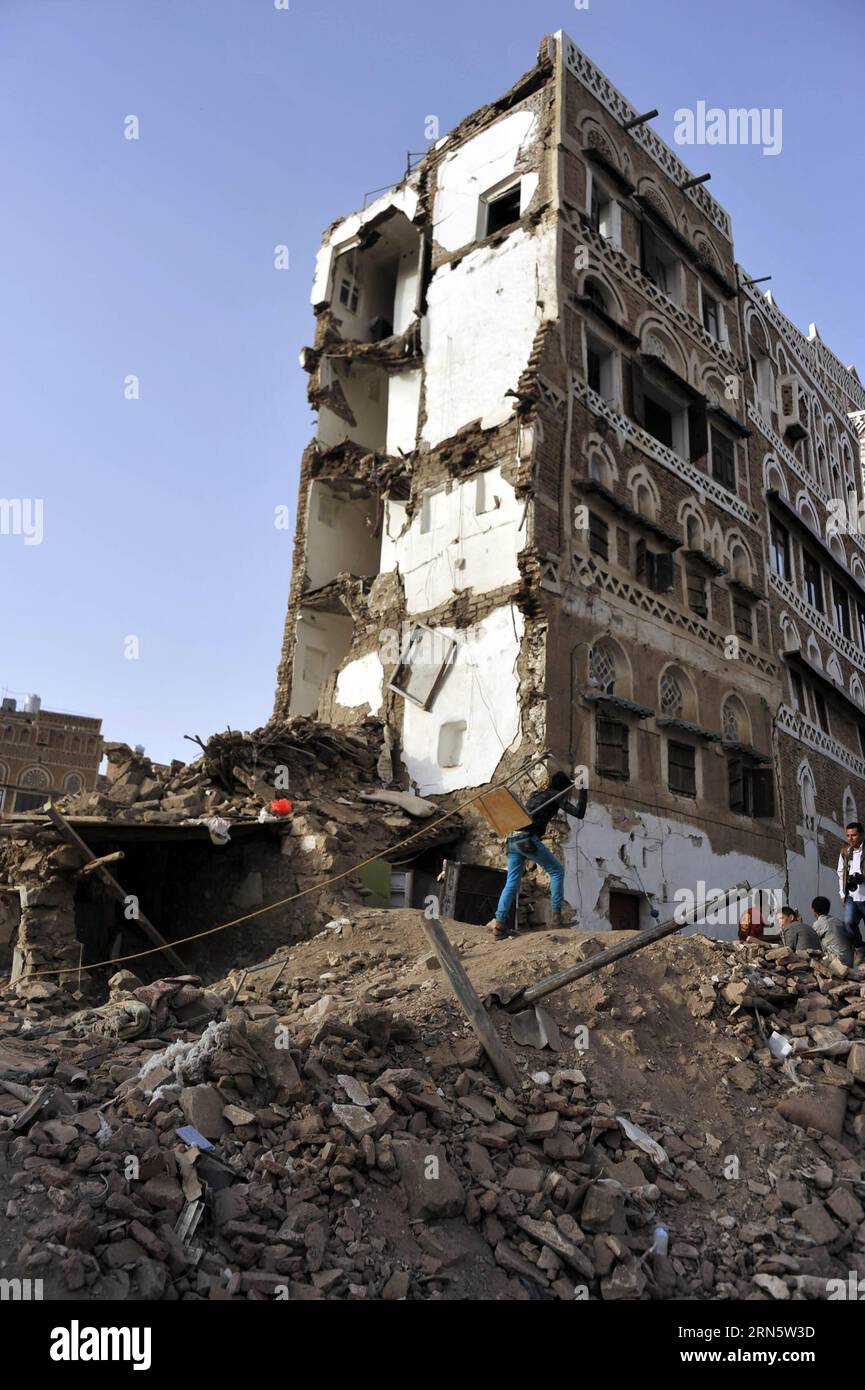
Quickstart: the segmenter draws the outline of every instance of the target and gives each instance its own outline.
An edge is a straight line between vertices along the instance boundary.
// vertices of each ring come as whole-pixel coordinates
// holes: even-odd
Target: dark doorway
[[[447,861],[442,906],[442,915],[463,922],[481,925],[489,923],[493,917],[506,877],[503,871],[481,866]],[[511,910],[508,926],[514,925],[515,905]]]
[[[613,930],[639,931],[639,904],[640,900],[638,895],[620,891],[611,890],[609,896],[609,919]]]

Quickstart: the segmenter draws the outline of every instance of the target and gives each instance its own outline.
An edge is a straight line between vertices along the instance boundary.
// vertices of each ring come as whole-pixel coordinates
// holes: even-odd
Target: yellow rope
[[[236,919],[178,940],[166,941],[164,945],[86,965],[30,971],[18,977],[14,983],[47,975],[60,975],[101,968],[163,952],[168,947],[172,948],[189,943],[242,924],[266,913],[294,902],[305,896],[316,892],[357,872],[367,865],[392,853],[458,814],[474,802],[494,791],[508,786],[537,764],[546,760],[550,755],[545,753],[524,766],[507,780],[479,792],[436,820],[425,824],[421,829],[393,845],[337,874],[281,900],[265,906]]]

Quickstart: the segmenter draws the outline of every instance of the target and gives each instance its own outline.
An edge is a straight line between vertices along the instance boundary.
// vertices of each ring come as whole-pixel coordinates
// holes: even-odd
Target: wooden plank
[[[81,868],[78,872],[78,878],[85,877],[101,866],[120,861],[126,857],[124,851],[116,851],[92,860]]]
[[[523,828],[531,823],[531,818],[513,794],[504,787],[485,794],[477,799],[474,803],[496,834],[502,836]]]
[[[82,854],[85,864],[91,863],[94,859],[92,851],[54,806],[49,804],[47,814],[60,835],[69,843],[75,846]],[[161,948],[177,972],[183,974],[188,972],[183,960],[165,940],[140,909],[136,921],[150,941]],[[128,894],[103,864],[98,864],[96,870],[109,892],[120,902],[125,902]]]
[[[444,889],[442,897],[441,916],[448,918],[454,918],[456,913],[456,904],[459,878],[461,866],[459,862],[445,859],[443,864],[444,874]]]
[[[475,991],[456,952],[439,919],[428,919],[421,911],[421,923],[426,936],[434,950],[457,1000],[485,1051],[497,1075],[504,1086],[517,1090],[521,1088],[522,1080],[512,1060],[494,1028],[490,1019]]]
[[[514,1013],[532,1005],[538,1000],[566,985],[618,961],[667,936],[675,933],[691,923],[697,915],[695,911],[684,915],[682,919],[656,925],[632,936],[615,947],[609,948],[576,965],[561,971],[517,992],[504,1007],[508,1013]],[[727,904],[731,894],[742,895],[750,891],[750,885],[746,881],[728,890],[720,897],[702,905],[700,911],[701,917]]]

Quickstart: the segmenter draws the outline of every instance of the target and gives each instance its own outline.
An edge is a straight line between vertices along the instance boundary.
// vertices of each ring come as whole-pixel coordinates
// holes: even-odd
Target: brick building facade
[[[44,710],[31,696],[30,707],[19,709],[15,700],[4,699],[0,719],[0,814],[27,811],[41,806],[51,796],[70,796],[80,791],[95,789],[102,752],[101,719]]]
[[[830,882],[845,819],[865,807],[865,548],[855,525],[863,492],[855,416],[865,408],[861,383],[813,335],[805,339],[735,262],[730,217],[587,57],[560,33],[542,41],[537,64],[502,98],[474,113],[436,145],[402,184],[325,232],[312,291],[317,335],[303,357],[319,427],[302,463],[293,571],[275,711],[352,723],[372,712],[386,724],[397,765],[424,796],[467,791],[500,779],[544,748],[564,766],[584,768],[591,796],[588,817],[564,843],[568,896],[587,927],[644,925],[671,910],[681,892],[748,882],[808,901]],[[496,862],[502,848],[478,831],[465,845],[466,857]]]

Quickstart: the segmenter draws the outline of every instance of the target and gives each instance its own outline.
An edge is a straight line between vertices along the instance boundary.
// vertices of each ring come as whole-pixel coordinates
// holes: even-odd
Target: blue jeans
[[[522,879],[527,860],[536,862],[547,871],[550,877],[551,902],[553,911],[561,911],[564,900],[564,867],[536,836],[523,837],[509,836],[507,842],[507,879],[496,909],[495,918],[499,923],[506,923]]]
[[[864,944],[859,929],[861,922],[865,921],[865,901],[856,901],[848,896],[844,905],[843,920],[846,932],[855,946],[860,947]]]

